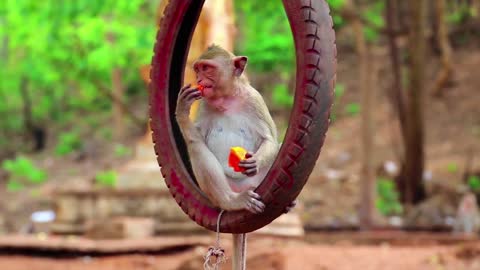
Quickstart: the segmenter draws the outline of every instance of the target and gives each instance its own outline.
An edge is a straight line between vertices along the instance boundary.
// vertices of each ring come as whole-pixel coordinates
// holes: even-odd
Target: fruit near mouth
[[[205,87],[202,85],[195,85],[194,88],[198,89],[201,93],[202,97],[204,95],[204,91]]]

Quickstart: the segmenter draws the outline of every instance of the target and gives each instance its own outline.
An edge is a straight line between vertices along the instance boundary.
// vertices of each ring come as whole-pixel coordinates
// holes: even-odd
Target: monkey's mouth
[[[203,85],[202,83],[203,88],[206,89],[212,89],[213,87],[213,85]]]

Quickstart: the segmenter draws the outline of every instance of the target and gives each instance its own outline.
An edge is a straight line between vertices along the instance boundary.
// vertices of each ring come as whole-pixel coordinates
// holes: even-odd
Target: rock
[[[468,186],[459,184],[459,182],[452,179],[438,178],[432,174],[432,178],[428,180],[424,179],[423,183],[424,183],[427,196],[432,197],[441,194],[443,194],[447,196],[452,197],[455,203],[460,199],[461,195],[469,190]],[[424,177],[429,177],[428,172],[424,172]]]
[[[155,189],[143,189],[97,189],[63,190],[55,193],[55,200],[56,218],[54,223],[51,227],[53,233],[65,234],[74,233],[82,233],[87,222],[101,220],[108,220],[115,217],[123,217],[127,216],[151,218],[155,220],[155,226],[157,231],[162,233],[179,232],[198,232],[200,227],[194,224],[177,204],[168,191]]]
[[[404,221],[406,227],[421,228],[439,228],[450,227],[450,224],[447,223],[449,217],[452,217],[456,215],[456,206],[455,197],[447,194],[439,194],[429,198],[420,204],[413,207],[406,213]]]
[[[86,235],[88,238],[97,239],[138,239],[150,237],[154,236],[154,220],[151,218],[143,218],[121,217],[111,219],[107,220],[100,220],[96,222],[92,222],[87,228]]]
[[[425,181],[432,181],[433,179],[433,175],[432,171],[427,170],[425,172],[424,170],[422,177],[424,182]]]
[[[396,216],[392,216],[388,218],[388,224],[394,227],[402,227],[404,222],[402,217]]]
[[[45,210],[43,211],[37,211],[31,214],[31,218],[32,230],[35,233],[49,233],[52,221],[55,219],[55,213],[51,210]]]
[[[77,197],[66,194],[63,194],[56,196],[55,201],[56,218],[55,221],[62,223],[77,223],[81,218],[81,214],[80,212],[82,208],[78,207],[79,201]]]
[[[86,230],[86,225],[83,223],[73,223],[67,222],[55,221],[49,226],[49,230],[55,234],[66,235],[76,235],[83,234]]]
[[[167,190],[167,188],[160,170],[159,165],[156,160],[156,156],[154,150],[154,145],[151,139],[151,135],[147,132],[146,136],[141,140],[136,143],[135,148],[134,159],[130,161],[118,171],[118,178],[116,188],[123,189],[143,189],[147,188],[150,189]]]
[[[254,234],[274,235],[278,236],[299,237],[304,236],[305,232],[303,226],[303,224],[298,213],[294,211],[284,214],[280,216],[272,222],[266,226],[254,232]]]
[[[164,179],[160,171],[160,167],[154,158],[148,160],[133,160],[128,163],[122,168],[118,172],[118,178],[116,188],[121,189],[143,189],[148,188],[152,189],[167,190],[166,183],[165,185]]]
[[[392,177],[392,178],[399,174],[399,168],[397,164],[395,162],[391,161],[386,161],[383,165],[383,167],[388,176]]]

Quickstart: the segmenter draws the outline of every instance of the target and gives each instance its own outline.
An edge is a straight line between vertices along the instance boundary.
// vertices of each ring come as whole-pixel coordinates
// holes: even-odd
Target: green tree
[[[0,0],[0,65],[5,68],[0,69],[0,117],[0,130],[21,133],[26,126],[22,123],[30,117],[35,124],[68,121],[70,114],[110,110],[111,102],[108,92],[112,84],[111,72],[116,68],[121,70],[123,83],[130,93],[137,93],[142,86],[142,82],[138,73],[139,66],[150,61],[152,45],[155,35],[155,11],[159,1],[136,0],[122,1],[107,0],[103,1],[91,1],[87,0],[69,1],[47,0],[43,1],[25,0]],[[19,113],[27,110],[29,115]],[[25,90],[22,96],[22,85]],[[23,109],[30,106],[29,110]]]

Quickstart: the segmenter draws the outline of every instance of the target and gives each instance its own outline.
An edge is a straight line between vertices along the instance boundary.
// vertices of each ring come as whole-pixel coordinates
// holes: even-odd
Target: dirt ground
[[[301,240],[258,237],[249,237],[247,269],[276,270],[299,269],[310,270],[348,270],[352,269],[373,270],[401,270],[405,269],[414,270],[461,270],[480,269],[480,241],[448,245],[429,244],[419,245],[394,245],[386,243],[371,245],[354,245],[348,241],[339,241],[333,244],[314,244]],[[0,269],[11,270],[128,270],[136,269],[161,270],[175,270],[202,269],[202,257],[206,250],[207,246],[198,246],[191,249],[166,255],[158,255],[139,254],[99,257],[92,257],[86,256],[70,258],[36,257],[21,255],[0,255]],[[228,237],[223,237],[221,243],[226,249],[227,256],[232,253]],[[229,261],[220,269],[231,269]]]

